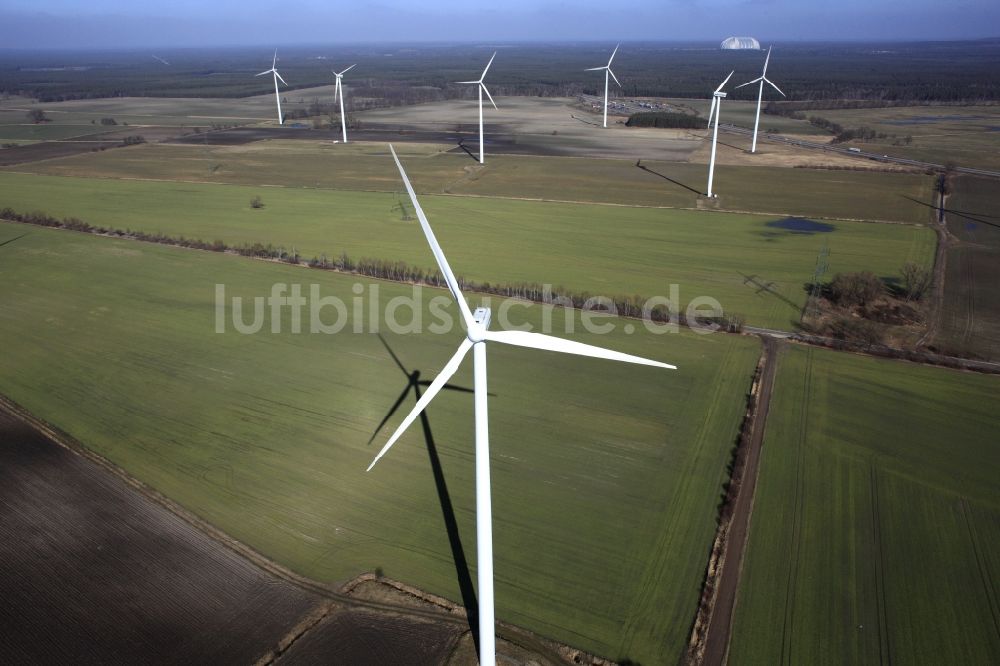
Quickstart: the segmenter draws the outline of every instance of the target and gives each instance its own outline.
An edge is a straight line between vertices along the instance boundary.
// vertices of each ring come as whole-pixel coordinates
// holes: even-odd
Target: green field
[[[125,151],[109,151],[10,167],[14,170],[53,175],[162,179],[253,185],[264,184],[357,190],[403,191],[385,145],[374,143],[339,145],[301,140],[267,141],[232,147],[148,144]],[[462,153],[441,154],[446,145],[400,144],[396,148],[406,160],[409,174],[419,192],[692,208],[700,205],[699,195],[707,185],[707,165],[642,160],[648,170],[638,169],[634,160],[510,156],[491,156],[483,169]],[[720,192],[719,209],[848,219],[881,220],[923,223],[929,220],[928,209],[909,200],[931,201],[933,178],[925,175],[721,165],[716,168],[715,189]]]
[[[319,284],[323,295],[337,295],[352,304],[352,277],[223,255],[4,223],[0,232],[0,391],[241,541],[306,576],[335,583],[380,566],[390,576],[458,600],[456,571],[422,434],[416,426],[370,474],[363,470],[404,413],[401,409],[370,446],[373,430],[407,384],[375,335],[365,333],[291,334],[287,308],[281,334],[215,334],[214,285],[227,284],[228,295],[267,296],[274,282]],[[496,346],[489,351],[498,616],[548,636],[605,655],[652,664],[674,664],[684,649],[714,531],[717,502],[759,347],[755,339],[723,335],[625,333],[620,323],[612,335],[574,334],[573,338],[676,363],[674,372]],[[429,410],[431,426],[467,557],[474,564],[472,402],[468,394],[444,391]],[[432,377],[452,354],[461,334],[424,334],[385,335],[407,367]],[[378,282],[383,302],[411,291],[405,286]],[[468,361],[453,383],[472,386]],[[537,325],[540,307],[514,311]],[[448,292],[426,289],[428,299]]]
[[[119,125],[189,126],[193,125],[208,126],[214,122],[228,124],[244,124],[268,120],[276,115],[273,94],[256,97],[237,99],[154,98],[126,98],[114,97],[99,99],[86,99],[47,103],[29,102],[22,99],[14,99],[0,102],[0,123],[25,122],[26,114],[31,109],[42,109],[51,122],[46,124],[49,128],[67,125],[90,125],[91,121],[99,124],[102,118],[113,117]]]
[[[948,248],[945,283],[945,297],[942,305],[941,326],[934,344],[946,352],[966,354],[987,358],[1000,358],[1000,185],[996,180],[962,175],[954,179],[953,194],[948,200],[947,207],[955,212],[946,214],[949,232],[955,240]]]
[[[912,664],[988,664],[1000,661],[1000,600],[996,581],[1000,570],[1000,501],[995,477],[1000,461],[996,432],[1000,421],[1000,378],[868,358],[822,350],[794,347],[786,349],[780,360],[763,449],[748,550],[735,617],[729,663],[791,664],[899,663]]]
[[[925,226],[832,222],[829,233],[802,233],[774,227],[775,217],[616,206],[601,206],[453,196],[424,196],[421,201],[458,273],[474,281],[498,283],[536,282],[604,295],[670,296],[670,284],[678,284],[682,307],[697,296],[712,296],[729,312],[742,313],[752,324],[788,329],[797,321],[821,246],[830,244],[830,272],[868,270],[892,277],[906,261],[930,263],[936,238]],[[401,222],[394,195],[382,193],[51,177],[0,173],[1,205],[20,211],[42,210],[54,216],[75,216],[94,224],[239,244],[246,242],[272,243],[297,250],[306,257],[347,253],[353,258],[372,257],[404,261],[424,268],[433,265],[416,222]],[[771,292],[760,292],[746,281],[749,275],[774,284]],[[254,194],[261,194],[266,207],[255,211],[248,205]]]
[[[61,140],[94,135],[107,131],[112,128],[99,125],[83,124],[24,124],[23,119],[19,122],[6,123],[0,120],[0,143],[12,142],[27,143],[40,141]]]
[[[1000,170],[1000,106],[992,105],[971,106],[936,105],[925,106],[847,110],[821,109],[805,113],[828,119],[846,128],[869,127],[890,136],[868,142],[850,143],[866,150],[945,165],[949,161],[961,166]],[[907,137],[911,137],[911,142],[904,145],[894,145]]]

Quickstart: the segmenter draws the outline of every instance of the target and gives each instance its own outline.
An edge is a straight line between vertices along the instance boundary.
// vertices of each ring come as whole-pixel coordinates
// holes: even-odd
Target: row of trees
[[[839,124],[824,117],[813,115],[807,115],[800,109],[807,108],[820,108],[820,103],[791,103],[779,105],[772,102],[768,104],[764,113],[801,120],[807,120],[810,124],[823,129],[834,135],[834,142],[839,143],[851,141],[872,141],[897,136],[881,132],[865,126],[854,128],[846,128]],[[911,135],[895,142],[908,144],[913,141]],[[834,107],[826,106],[825,108],[863,108],[861,107]]]
[[[736,313],[721,313],[709,316],[699,316],[697,322],[689,322],[684,313],[671,311],[666,305],[658,304],[647,313],[643,309],[649,299],[639,295],[607,297],[534,283],[496,283],[470,281],[458,275],[459,287],[468,291],[521,299],[534,302],[609,312],[624,317],[639,318],[648,315],[652,321],[660,323],[695,324],[701,326],[713,324],[729,332],[742,332],[744,317]],[[179,236],[108,228],[91,224],[74,217],[56,218],[41,212],[20,213],[8,207],[0,210],[0,219],[57,228],[217,252],[226,252],[248,257],[298,264],[303,261],[297,250],[257,242],[232,246],[219,239],[211,242]],[[443,288],[446,283],[439,271],[414,267],[404,262],[370,258],[353,260],[344,252],[332,260],[325,255],[308,259],[308,267],[355,274],[375,278]]]

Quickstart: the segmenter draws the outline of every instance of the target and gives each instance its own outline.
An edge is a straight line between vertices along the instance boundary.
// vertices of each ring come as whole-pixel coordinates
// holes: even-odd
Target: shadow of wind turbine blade
[[[0,242],[0,247],[10,244],[30,234],[26,232],[15,237],[8,239],[4,241]]]
[[[385,348],[399,369],[409,378],[411,374],[406,368],[398,357],[391,348],[380,331],[377,335]]]
[[[396,401],[381,421],[373,432],[371,437],[367,443],[370,446],[373,442],[381,430],[392,417],[405,400],[414,384],[410,381],[406,386]]]
[[[479,653],[478,618],[478,601],[468,563],[463,546],[456,516],[430,425],[429,417],[425,411],[420,415],[426,448],[430,464],[453,559],[460,592],[477,654]],[[419,387],[414,387],[417,399],[422,398]]]

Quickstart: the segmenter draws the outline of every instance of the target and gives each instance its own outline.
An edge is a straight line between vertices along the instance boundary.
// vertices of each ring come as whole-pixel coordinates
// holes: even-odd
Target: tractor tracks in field
[[[961,509],[969,534],[983,588],[993,621],[994,629],[1000,638],[1000,597],[997,590],[996,580],[983,551],[982,540],[978,532],[967,497],[962,499],[960,503]]]
[[[723,513],[708,564],[702,600],[695,622],[685,662],[688,666],[719,665],[726,662],[748,538],[762,445],[780,350],[785,343],[768,336],[761,336],[762,350],[757,373],[751,390],[741,438],[735,457],[726,501],[731,507],[728,517]]]
[[[889,666],[892,662],[889,641],[887,599],[885,588],[885,578],[887,569],[882,541],[881,527],[882,523],[879,499],[878,474],[876,466],[873,461],[870,466],[870,489],[871,499],[873,555],[872,560],[876,605],[879,658],[879,663],[883,666]]]
[[[796,450],[795,494],[792,507],[792,530],[786,584],[785,600],[782,626],[781,665],[794,663],[793,654],[793,647],[795,611],[795,592],[802,538],[802,521],[804,486],[803,469],[803,461],[808,433],[808,413],[811,402],[811,395],[813,364],[813,353],[811,349],[807,354],[803,386],[803,393],[800,403],[799,432],[799,445]]]

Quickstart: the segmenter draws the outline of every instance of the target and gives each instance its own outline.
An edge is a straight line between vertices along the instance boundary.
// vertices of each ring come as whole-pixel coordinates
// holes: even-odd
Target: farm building
[[[736,36],[725,39],[721,44],[721,48],[729,50],[734,49],[745,49],[760,50],[761,48],[758,40],[752,37],[734,37]]]

